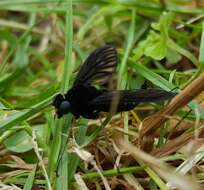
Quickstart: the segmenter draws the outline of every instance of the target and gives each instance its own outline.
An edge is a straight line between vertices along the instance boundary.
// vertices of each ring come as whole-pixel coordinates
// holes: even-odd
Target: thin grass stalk
[[[64,95],[68,89],[70,85],[70,79],[72,72],[72,53],[73,33],[73,25],[72,21],[73,17],[72,8],[72,0],[67,0],[66,24],[65,27],[65,62],[63,72],[63,77],[61,85],[61,91]],[[70,171],[68,171],[69,167],[68,168],[69,155],[66,150],[64,151],[64,147],[66,147],[68,141],[69,135],[69,130],[71,126],[71,116],[65,118],[63,123],[61,124],[60,128],[62,128],[62,133],[67,133],[67,135],[62,137],[61,151],[59,152],[62,154],[62,158],[59,161],[59,170],[57,171],[59,175],[57,178],[57,190],[67,190],[69,186],[68,181],[68,176]]]
[[[128,56],[129,56],[131,49],[133,45],[135,34],[135,26],[136,12],[134,8],[132,11],[132,17],[129,30],[127,36],[127,46],[126,46],[124,55],[122,59],[119,72],[118,81],[118,87],[123,89],[127,87],[128,74],[127,69],[128,68],[127,65]],[[128,134],[128,112],[124,113],[124,131]],[[128,140],[128,136],[126,135],[123,137],[127,140]]]
[[[199,54],[199,63],[203,65],[204,63],[204,22],[202,22],[202,29],[201,40]]]
[[[67,169],[68,160],[68,156],[66,151],[65,150],[61,158],[60,154],[60,150],[64,149],[65,144],[67,141],[68,135],[68,133],[66,137],[61,135],[63,131],[68,131],[68,130],[71,126],[71,117],[65,117],[63,118],[58,120],[57,118],[56,122],[54,136],[53,142],[51,148],[51,152],[49,158],[48,170],[48,174],[51,180],[52,180],[55,174],[56,167],[60,171],[56,171],[58,175],[57,180],[57,190],[63,190],[68,189],[68,185],[67,181],[68,177],[68,173],[69,173]],[[65,61],[63,70],[63,74],[60,89],[61,93],[65,94],[68,89],[70,83],[70,79],[72,70],[72,48],[73,36],[72,15],[72,0],[67,0],[66,24],[65,29]],[[57,166],[59,163],[59,167]]]

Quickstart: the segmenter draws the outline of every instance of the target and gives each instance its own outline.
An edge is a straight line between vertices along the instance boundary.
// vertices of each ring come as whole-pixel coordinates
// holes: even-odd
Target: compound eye
[[[61,113],[65,114],[71,111],[70,110],[71,105],[69,101],[62,101],[62,103],[60,105],[59,109]]]

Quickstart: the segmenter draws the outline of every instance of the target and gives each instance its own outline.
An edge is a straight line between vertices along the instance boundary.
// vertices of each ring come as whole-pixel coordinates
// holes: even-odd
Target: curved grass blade
[[[24,121],[35,114],[39,113],[41,111],[45,108],[50,105],[53,99],[53,96],[51,96],[47,98],[40,102],[28,109],[14,114],[11,116],[0,122],[0,134],[1,134],[12,127]]]
[[[135,63],[130,57],[129,59],[129,63],[132,68],[136,70],[136,72],[137,72],[145,78],[150,81],[157,86],[167,91],[171,91],[171,90],[176,88],[176,86],[169,82],[165,79],[151,70],[146,67],[143,64],[139,63]]]

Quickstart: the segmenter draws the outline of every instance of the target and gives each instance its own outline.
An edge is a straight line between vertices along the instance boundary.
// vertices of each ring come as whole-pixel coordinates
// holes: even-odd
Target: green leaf
[[[137,48],[133,51],[134,55],[134,59],[137,60],[141,57],[142,57],[143,54],[152,58],[156,60],[160,60],[164,58],[166,56],[167,48],[167,42],[169,37],[168,35],[168,31],[173,18],[173,14],[164,12],[161,16],[159,21],[158,23],[154,23],[151,25],[154,30],[151,30],[149,34],[146,39],[140,42]]]
[[[168,63],[173,64],[178,63],[182,58],[182,57],[179,53],[172,49],[168,48],[167,49],[166,54],[166,58],[168,62]]]
[[[13,134],[13,135],[7,138],[4,142],[4,144],[8,150],[19,153],[25,152],[31,150],[33,147],[31,142],[31,138],[26,131],[20,131]],[[43,129],[42,125],[37,125],[39,126],[35,126],[34,128],[39,136],[42,136],[43,134]]]
[[[167,50],[166,42],[165,38],[163,36],[159,35],[156,33],[152,31],[148,37],[147,40],[146,47],[144,51],[144,53],[145,55],[157,60],[159,60],[163,59],[166,55],[166,48]]]
[[[152,25],[151,25],[154,30],[159,31],[162,35],[166,35],[167,38],[168,36],[168,30],[170,26],[174,16],[173,13],[170,12],[166,13],[168,12],[164,12],[160,17],[159,22],[157,23],[152,23]]]
[[[141,41],[133,51],[133,55],[134,53],[133,58],[136,62],[137,61],[144,55],[145,48],[147,47],[147,40],[142,40],[144,41]]]

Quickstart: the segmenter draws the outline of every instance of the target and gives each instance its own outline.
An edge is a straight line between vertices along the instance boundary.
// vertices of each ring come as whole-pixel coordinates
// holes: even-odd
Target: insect
[[[93,82],[98,82],[99,85],[107,84],[110,78],[115,71],[117,64],[117,51],[112,45],[106,45],[102,47],[95,50],[90,54],[81,67],[75,79],[73,86],[65,95],[59,94],[54,98],[53,105],[56,110],[57,117],[60,118],[64,115],[71,112],[76,118],[82,117],[90,119],[94,119],[98,118],[100,112],[109,112],[113,101],[115,97],[119,97],[116,107],[116,112],[128,111],[132,109],[136,106],[141,103],[152,102],[157,102],[164,101],[170,99],[175,96],[175,93],[157,89],[149,89],[127,90],[116,90],[110,91],[97,89],[93,84]]]

